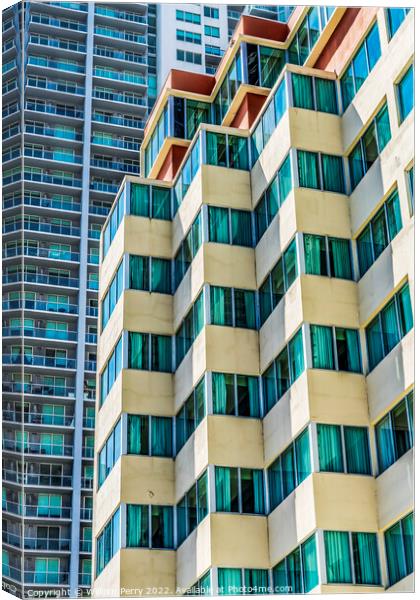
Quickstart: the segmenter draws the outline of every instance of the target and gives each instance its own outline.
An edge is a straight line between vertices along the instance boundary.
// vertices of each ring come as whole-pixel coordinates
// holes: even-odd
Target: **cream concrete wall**
[[[174,308],[173,315],[175,332],[191,307],[192,300],[197,297],[204,283],[214,285],[248,289],[256,289],[254,249],[250,248],[214,243],[204,243],[194,258],[187,272],[174,295]]]
[[[309,275],[302,275],[297,278],[260,329],[259,335],[260,345],[260,357],[261,371],[263,372],[284,347],[304,321],[311,323],[329,326],[333,325],[358,329],[359,325],[357,283],[356,282],[333,278]]]
[[[371,218],[378,208],[383,197],[392,187],[402,169],[406,167],[412,159],[414,152],[413,144],[414,140],[413,133],[414,113],[412,112],[406,119],[398,130],[393,134],[391,139],[380,155],[351,194],[351,214],[353,235],[357,236]]]
[[[212,516],[208,515],[178,548],[176,554],[176,569],[177,585],[181,588],[187,588],[194,584],[212,565],[212,540],[211,517]]]
[[[110,561],[98,577],[92,577],[93,597],[119,597],[121,590],[121,549]]]
[[[175,331],[173,324],[173,297],[168,294],[154,293],[129,289],[123,292],[123,309],[124,313],[123,324],[123,328],[128,331],[144,332],[165,335],[173,335]]]
[[[357,594],[361,593],[366,594],[377,594],[383,592],[384,590],[383,586],[356,585],[340,584],[324,584],[320,586],[319,593],[324,594]]]
[[[203,165],[201,170],[202,174],[202,203],[216,206],[227,207],[244,210],[251,210],[252,206],[251,202],[250,179],[250,172],[237,169],[233,169],[212,165]],[[237,133],[237,129],[233,132]]]
[[[394,593],[415,592],[415,588],[414,573],[412,573],[401,580],[392,586],[388,587],[385,591],[387,592]]]
[[[395,114],[395,97],[393,84],[403,70],[413,53],[414,25],[414,16],[413,11],[407,15],[397,32],[388,44],[384,15],[381,9],[378,13],[378,24],[380,33],[382,54],[375,67],[354,98],[342,117],[342,127],[343,145],[345,149],[349,148],[362,129],[386,95],[389,109]]]
[[[389,407],[397,397],[402,396],[414,382],[414,330],[411,330],[401,341],[366,377],[367,382],[369,409],[371,420],[375,422],[388,411]]]
[[[178,502],[205,470],[209,464],[208,425],[208,417],[203,419],[194,432],[186,442],[175,458],[174,466],[175,474],[175,501]]]
[[[377,531],[375,492],[375,481],[373,477],[332,473],[313,473],[300,484],[268,517],[270,564],[275,565],[302,542],[307,537],[317,529],[349,531]]]
[[[159,257],[168,259],[172,258],[172,223],[168,221],[130,215],[126,215],[123,219],[112,242],[107,254],[100,267],[99,299],[102,299],[116,271],[116,269],[124,253]]]
[[[169,550],[152,550],[137,548],[124,548],[120,550],[120,572],[121,596],[147,596],[174,595],[176,587],[176,552]],[[141,593],[136,592],[139,588]]]
[[[260,286],[267,275],[271,271],[297,231],[348,238],[351,236],[349,198],[342,194],[302,188],[293,188],[279,211],[255,248],[257,286]]]
[[[212,565],[223,567],[235,567],[268,569],[270,565],[268,550],[268,539],[267,518],[263,516],[222,513],[212,513],[210,517],[211,533],[211,547]]]
[[[407,514],[414,506],[414,454],[413,449],[411,449],[380,475],[376,479],[377,492],[378,522],[379,529],[383,531],[389,527],[395,522]]]
[[[174,475],[174,462],[171,458],[129,455],[123,455],[119,462],[121,473],[121,502],[131,504],[173,505],[175,500],[174,493],[175,482]]]
[[[343,372],[311,369],[305,371],[294,383],[284,395],[267,414],[263,420],[264,450],[264,462],[267,467],[311,421],[323,423],[369,426],[369,419],[365,379],[362,375]]]
[[[391,297],[394,291],[401,281],[408,275],[410,283],[414,280],[414,223],[412,222],[403,228],[378,258],[371,267],[358,282],[359,294],[359,299],[360,321],[362,326],[367,325],[372,315],[377,311],[377,307],[382,305],[385,299]]]
[[[259,375],[258,331],[239,328],[210,325],[206,325],[202,330],[176,371],[174,375],[175,397],[174,409],[176,413],[201,378],[205,371],[215,371],[231,373],[241,373],[251,375]],[[219,352],[221,348],[225,349],[223,353]]]

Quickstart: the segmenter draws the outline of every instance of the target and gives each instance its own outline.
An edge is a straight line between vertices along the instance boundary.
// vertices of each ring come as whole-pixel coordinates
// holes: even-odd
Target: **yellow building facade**
[[[126,177],[102,232],[94,498],[94,593],[100,596],[198,594],[413,591],[413,397],[414,375],[413,298],[414,255],[413,192],[414,121],[412,91],[414,14],[406,9],[298,7],[287,25],[243,16],[215,77],[172,73],[151,114],[141,152],[142,178]]]

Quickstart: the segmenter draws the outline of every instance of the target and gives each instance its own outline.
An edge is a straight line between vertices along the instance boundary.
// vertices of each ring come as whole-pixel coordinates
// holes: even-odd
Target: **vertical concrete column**
[[[78,335],[76,362],[77,367],[76,376],[75,404],[74,451],[72,481],[73,488],[72,501],[71,548],[69,584],[70,588],[70,596],[76,596],[78,587],[79,559],[80,531],[81,479],[83,428],[84,378],[86,315],[86,300],[87,278],[88,247],[89,202],[90,158],[92,95],[93,47],[94,17],[94,2],[88,2],[87,8],[86,64],[84,112],[83,155],[80,234],[80,250],[79,291],[78,303],[79,309],[77,329]]]

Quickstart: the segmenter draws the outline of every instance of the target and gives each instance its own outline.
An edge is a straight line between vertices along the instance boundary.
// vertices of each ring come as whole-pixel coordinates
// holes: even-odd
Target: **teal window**
[[[343,165],[342,157],[297,150],[298,163],[299,185],[303,187],[341,193],[345,193],[345,187]]]
[[[288,62],[294,64],[303,65],[317,42],[322,31],[334,11],[334,7],[314,6],[308,12],[294,37],[291,42],[288,49]]]
[[[121,432],[122,430],[121,423],[120,419],[111,432],[102,448],[98,454],[98,488],[100,487],[107,477],[121,454]]]
[[[348,583],[368,585],[381,585],[381,578],[376,534],[359,532],[355,533],[335,531],[324,531],[324,538],[326,559],[327,583]]]
[[[172,372],[172,341],[170,336],[157,335],[145,333],[128,332],[128,368],[164,372]]]
[[[96,572],[97,576],[102,572],[111,559],[121,547],[120,534],[120,508],[118,508],[107,523],[97,539],[96,554]]]
[[[258,86],[272,88],[276,82],[285,63],[285,55],[284,51],[277,49],[249,43],[246,43],[246,62],[245,67],[247,74],[247,84]]]
[[[317,562],[317,551],[315,534],[313,535],[288,555],[278,564],[273,569],[273,577],[274,593],[279,594],[286,594],[290,593],[295,594],[308,592],[318,585],[319,581]]]
[[[196,13],[192,13],[187,11],[180,10],[176,10],[176,20],[187,22],[195,24],[200,24],[201,22],[201,15]]]
[[[207,25],[204,26],[204,31],[205,35],[212,37],[219,38],[220,36],[220,28],[208,25]]]
[[[147,505],[141,505],[127,504],[127,511],[126,534],[126,543],[127,547],[140,547],[154,549],[174,549],[174,529],[173,506]]]
[[[346,279],[353,279],[350,239],[336,238],[308,234],[304,234],[305,264],[305,271],[307,274],[328,276]]]
[[[171,216],[171,192],[170,188],[159,187],[142,184],[131,183],[130,214],[138,216],[163,220],[170,220]]]
[[[203,240],[202,229],[202,213],[199,212],[187,233],[176,254],[174,260],[175,266],[174,270],[175,274],[175,290],[177,289],[192,261],[201,246]]]
[[[273,98],[268,105],[261,119],[255,128],[251,138],[251,150],[252,166],[257,161],[263,149],[268,142],[275,128],[285,113],[287,107],[286,84],[284,77],[278,86]]]
[[[177,29],[176,32],[176,38],[178,41],[182,41],[195,44],[201,44],[201,34],[194,32],[183,30]]]
[[[268,317],[283,297],[286,292],[295,280],[298,274],[298,268],[295,238],[289,245],[259,289],[260,323],[264,323]]]
[[[375,427],[376,442],[379,470],[380,474],[395,462],[413,447],[414,437],[413,408],[413,393],[412,391],[378,422]]]
[[[188,595],[199,596],[208,596],[212,595],[211,582],[211,575],[209,570],[192,586],[187,590],[185,595],[190,596]]]
[[[292,73],[291,78],[292,83],[293,103],[294,107],[335,114],[338,114],[337,98],[336,91],[336,85],[334,80],[323,79],[295,73]]]
[[[414,568],[414,529],[413,514],[412,512],[385,531],[385,546],[389,585],[391,586],[413,572]]]
[[[252,231],[252,226],[251,211],[246,211],[212,206],[208,206],[209,240],[211,242],[221,243],[251,247],[253,246]]]
[[[249,166],[248,161],[248,155],[247,138],[225,134],[206,131],[206,164],[231,168],[236,169],[248,170]]]
[[[223,512],[229,512],[249,514],[265,514],[265,500],[263,470],[255,469],[215,466],[215,473],[216,499],[216,511]]]
[[[260,402],[258,378],[253,376],[234,374],[218,373],[212,372],[212,390],[213,412],[215,414],[229,415],[258,418],[260,417]]]
[[[298,436],[268,468],[269,504],[269,510],[272,511],[305,479],[309,476],[312,471],[310,447],[309,429],[305,429],[303,433]]]
[[[373,370],[375,367],[396,345],[413,327],[413,319],[409,287],[407,283],[400,289],[374,319],[370,322],[366,328],[366,334],[369,364],[369,369]]]
[[[205,380],[203,377],[196,386],[176,415],[176,453],[178,453],[182,447],[193,433],[207,413],[206,394]]]
[[[397,85],[400,122],[403,122],[412,110],[414,105],[414,71],[412,64]]]
[[[127,454],[133,454],[151,456],[172,457],[172,418],[168,417],[161,417],[146,415],[128,415],[127,424]]]
[[[123,259],[120,263],[107,291],[102,302],[102,317],[101,326],[103,330],[109,319],[116,305],[124,287],[124,262]]]
[[[312,354],[312,366],[316,369],[325,369],[345,371],[360,373],[362,372],[360,353],[360,349],[359,334],[357,330],[334,327],[311,325],[310,327]]]
[[[370,221],[357,238],[357,247],[360,276],[362,277],[375,261],[382,253],[392,240],[402,228],[402,223],[399,198],[397,190],[391,194],[391,195],[378,210]]]
[[[410,214],[413,215],[414,213],[414,166],[407,170],[408,188],[410,207]]]
[[[354,97],[381,56],[381,51],[378,26],[376,22],[363,41],[359,49],[352,60],[350,64],[340,79],[343,107],[344,111],[351,102]]]
[[[181,362],[204,326],[204,293],[202,290],[198,297],[182,322],[175,336],[176,358],[176,366],[178,367]]]
[[[391,138],[391,134],[387,103],[384,106],[373,119],[366,131],[357,143],[349,156],[350,175],[352,187],[354,189],[376,160]]]
[[[279,209],[286,199],[292,187],[291,168],[290,155],[287,155],[278,171],[276,176],[270,184],[260,199],[255,210],[256,236],[259,241],[278,212]]]
[[[177,544],[180,545],[208,514],[208,483],[207,472],[206,470],[178,503],[176,508],[177,528]]]
[[[112,387],[122,368],[122,338],[121,336],[110,356],[100,376],[100,405],[102,405],[107,397]]]
[[[118,197],[114,204],[109,216],[103,232],[103,253],[102,260],[104,259],[115,236],[124,215],[125,194],[123,191]]]
[[[214,123],[220,125],[243,79],[242,70],[242,64],[241,53],[238,51],[233,60],[226,76],[222,82],[218,92],[213,103],[214,111]]]
[[[129,262],[129,287],[132,289],[169,294],[171,293],[171,260],[134,255],[130,255]]]
[[[317,432],[319,463],[320,471],[371,475],[371,463],[370,458],[368,429],[363,427],[317,424]]]
[[[207,17],[217,19],[219,18],[219,9],[214,7],[208,6],[204,6],[204,16]]]
[[[252,329],[256,329],[255,292],[250,290],[240,290],[240,289],[210,286],[210,301],[211,323],[215,325],[230,326]]]
[[[386,8],[386,13],[387,19],[389,40],[393,37],[400,26],[411,9],[409,8]]]
[[[218,580],[218,595],[233,595],[254,594],[261,595],[270,593],[269,580],[269,575],[268,570],[260,569],[223,568],[217,568]]]
[[[197,173],[201,163],[200,140],[200,136],[199,136],[190,150],[188,150],[187,157],[184,161],[181,171],[175,183],[173,191],[173,215],[176,213],[181,203]],[[178,133],[178,138],[182,135],[175,130],[175,134]]]
[[[302,336],[302,330],[300,329],[283,349],[274,361],[262,375],[264,406],[264,412],[267,413],[284,394],[304,370],[304,356]]]

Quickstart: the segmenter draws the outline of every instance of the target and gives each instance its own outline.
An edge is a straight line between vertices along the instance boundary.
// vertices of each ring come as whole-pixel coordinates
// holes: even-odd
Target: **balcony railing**
[[[71,540],[63,538],[53,538],[31,537],[25,537],[23,540],[23,548],[26,550],[60,551],[69,551]],[[3,532],[2,538],[3,542],[20,548],[22,547],[22,537],[21,535],[8,532]]]
[[[78,85],[68,82],[61,82],[49,80],[41,79],[37,79],[29,75],[27,85],[33,87],[44,89],[74,94],[83,96],[85,92],[85,87]]]
[[[48,104],[31,100],[27,100],[25,104],[25,109],[33,111],[70,117],[74,118],[83,119],[84,115],[83,111],[78,109],[74,107],[62,107],[58,105],[52,104]],[[80,133],[80,140],[82,139],[82,135]]]
[[[52,233],[77,237],[80,236],[80,228],[72,226],[42,222],[30,221],[17,219],[16,221],[9,223],[5,223],[3,227],[3,233],[17,231],[22,229],[47,233]]]
[[[79,585],[82,586],[90,586],[91,584],[91,574],[89,573],[79,573]]]
[[[49,4],[51,5],[58,6],[62,8],[86,12],[87,10],[87,3],[64,2],[63,2],[50,2]]]
[[[71,506],[39,506],[36,504],[21,504],[9,500],[3,501],[3,510],[12,514],[28,517],[34,517],[52,519],[71,519]]]
[[[79,262],[80,257],[79,253],[63,250],[59,250],[43,247],[18,246],[16,247],[3,248],[3,257],[6,258],[16,256],[27,256],[43,258],[62,261]]]
[[[146,123],[144,120],[133,118],[127,118],[110,115],[104,115],[100,113],[93,113],[92,117],[92,121],[96,122],[112,124],[133,128],[140,129],[144,129]]]
[[[98,67],[95,67],[94,72],[94,76],[131,83],[143,85],[146,85],[146,78],[143,76],[130,73],[119,72],[106,69]]]
[[[36,125],[26,124],[25,127],[25,132],[37,135],[41,135],[49,137],[55,137],[63,139],[68,139],[78,141],[82,141],[82,134],[72,130],[64,129],[57,127],[52,128],[45,126],[40,126]],[[81,116],[84,114],[80,111],[75,111],[75,115],[80,112]],[[48,109],[41,112],[50,112]],[[61,114],[57,112],[51,114]],[[66,116],[72,116],[71,114]],[[78,119],[80,117],[77,115]]]
[[[97,317],[98,315],[98,308],[96,307],[87,306],[86,309],[86,315],[92,317]]]
[[[21,393],[46,396],[53,396],[74,398],[75,394],[75,388],[68,386],[56,386],[47,384],[37,383],[14,382],[3,380],[2,385],[3,391],[11,393]]]
[[[103,27],[99,26],[95,26],[94,34],[108,37],[143,44],[147,44],[147,37],[143,35],[138,35],[127,31],[114,29],[110,29]]]
[[[107,48],[103,48],[95,45],[94,50],[94,55],[99,56],[137,63],[140,64],[147,64],[147,59],[146,55],[132,54],[120,51]]]
[[[29,571],[24,571],[24,579],[25,583],[29,583],[35,585],[67,585],[69,580],[69,572],[51,572]]]
[[[4,200],[3,207],[5,209],[20,205],[37,206],[45,208],[50,208],[69,211],[80,212],[81,208],[80,203],[68,200],[54,198],[50,198],[46,196],[23,196],[18,195]]]
[[[17,483],[21,485],[35,486],[52,487],[72,487],[72,475],[56,475],[56,476],[31,473],[23,473],[20,471],[3,469],[2,474],[3,480],[10,482]]]
[[[92,144],[104,145],[105,146],[114,147],[137,151],[140,149],[140,142],[135,142],[121,139],[117,138],[108,138],[96,135],[92,135]]]
[[[56,151],[42,150],[31,148],[24,148],[24,155],[28,157],[39,158],[50,160],[59,161],[60,163],[64,162],[74,164],[82,164],[83,160],[82,155],[71,154],[60,151]]]
[[[95,239],[99,240],[100,238],[101,231],[96,229],[89,229],[88,232],[88,237],[91,239]]]
[[[3,450],[8,451],[18,452],[26,454],[35,454],[47,456],[66,456],[70,457],[73,456],[73,445],[46,444],[35,442],[25,442],[14,440],[3,439],[3,443],[2,444]]]
[[[92,489],[93,487],[93,480],[92,478],[88,478],[82,477],[81,482],[81,487],[85,489]]]
[[[91,166],[97,167],[109,170],[117,170],[129,173],[139,174],[139,166],[116,161],[104,160],[106,159],[91,158]]]
[[[80,73],[85,73],[85,67],[82,65],[70,63],[48,59],[44,57],[32,56],[28,56],[28,65],[39,66],[45,68],[51,68],[64,71]]]
[[[91,508],[81,508],[80,511],[80,519],[85,520],[92,520],[92,513],[93,509]]]
[[[89,254],[88,257],[88,263],[90,264],[94,264],[98,265],[99,263],[99,255],[95,254]]]
[[[83,417],[83,427],[89,429],[93,429],[95,425],[95,418],[93,417]]]
[[[55,330],[38,327],[11,326],[13,327],[4,326],[2,330],[5,337],[35,337],[66,341],[77,341],[77,331],[67,331]],[[95,341],[91,343],[96,343],[96,333],[95,336]],[[94,335],[93,333],[88,335]]]
[[[9,300],[3,301],[2,306],[3,310],[11,310],[20,309],[35,310],[68,314],[78,314],[78,305],[57,302],[38,300],[25,300],[18,299],[16,300]],[[96,314],[91,316],[97,316]],[[10,329],[16,329],[15,327]],[[29,328],[25,328],[26,331]]]
[[[4,421],[19,423],[38,424],[44,425],[65,426],[69,427],[74,425],[74,415],[62,415],[44,414],[40,412],[24,412],[20,411],[3,409],[2,413]]]
[[[3,284],[7,284],[19,282],[34,283],[54,286],[78,288],[79,282],[78,278],[73,278],[62,276],[55,276],[43,274],[31,273],[23,273],[17,273],[7,274],[3,275]]]
[[[109,183],[105,182],[95,181],[91,181],[90,184],[90,189],[103,192],[115,194],[118,192],[119,186],[116,184]]]
[[[55,368],[76,369],[76,359],[72,359],[63,357],[50,357],[39,355],[17,354],[7,354],[3,353],[3,365],[25,365],[45,367]]]
[[[95,372],[97,363],[96,361],[85,361],[85,370]]]
[[[80,540],[80,552],[91,553],[92,551],[92,541],[90,540]]]
[[[94,448],[89,446],[83,446],[82,449],[82,454],[83,458],[93,458],[94,454]]]
[[[118,93],[105,90],[99,90],[95,87],[92,94],[94,98],[123,103],[136,105],[143,106],[147,105],[146,101],[144,97],[133,96],[126,94],[122,93]]]
[[[97,334],[91,333],[86,333],[85,336],[85,342],[89,344],[93,344],[96,345],[97,343]]]
[[[76,31],[87,32],[87,26],[83,23],[57,19],[43,15],[36,14],[32,14],[30,19],[32,23],[35,23],[47,25],[64,29],[68,29]]]
[[[84,53],[86,52],[86,45],[82,43],[71,40],[63,40],[32,34],[30,36],[29,43],[33,44],[40,45],[57,48]]]
[[[146,24],[147,20],[145,16],[109,8],[101,6],[95,6],[95,14],[103,16],[125,20],[137,23]]]

